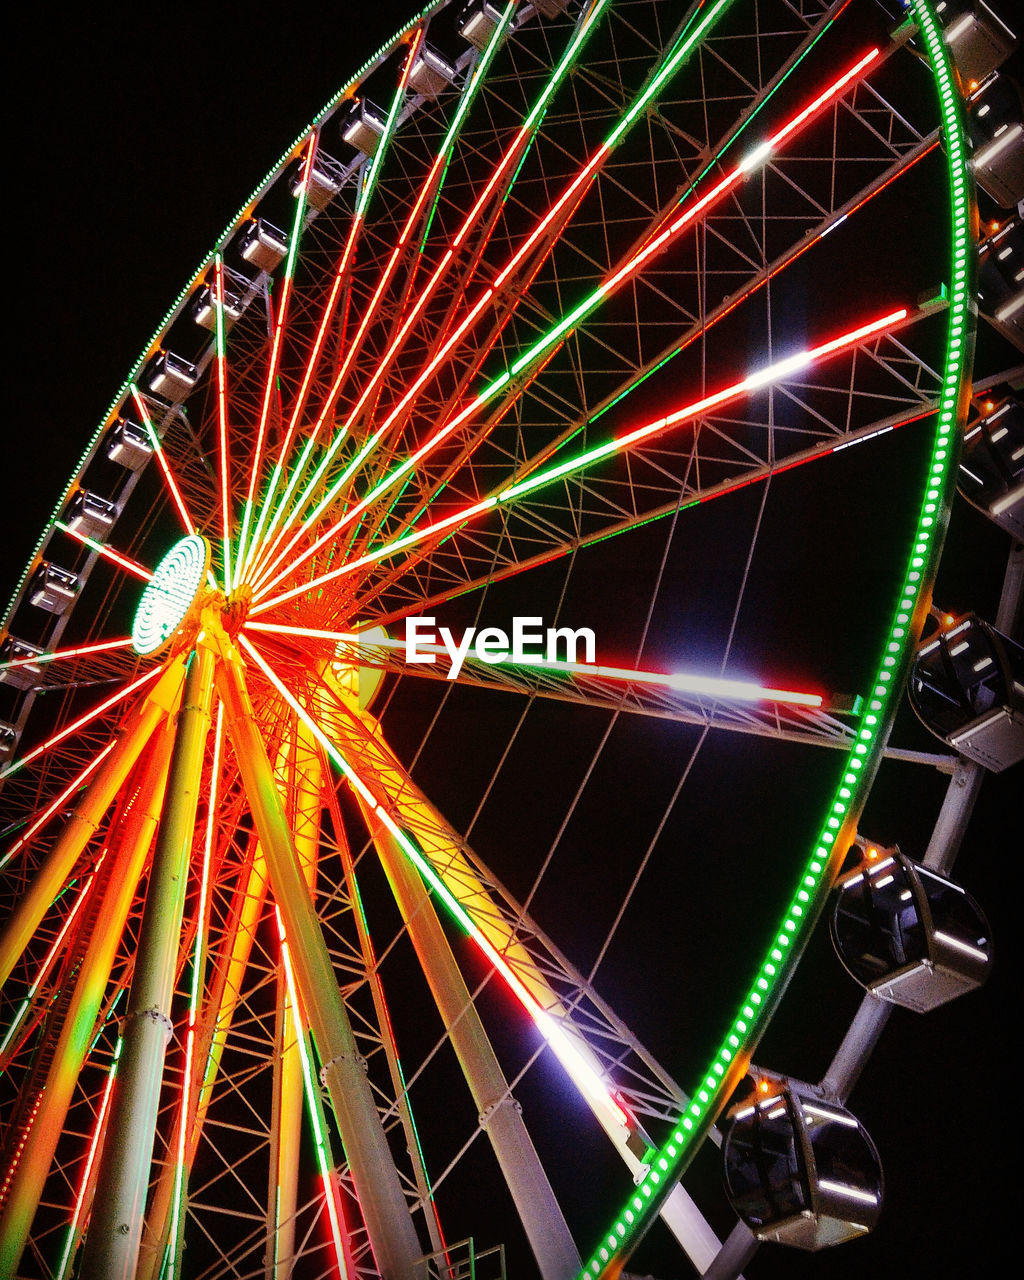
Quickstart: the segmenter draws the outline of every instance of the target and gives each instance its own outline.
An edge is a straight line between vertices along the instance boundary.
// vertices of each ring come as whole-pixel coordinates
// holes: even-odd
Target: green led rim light
[[[955,488],[960,435],[969,404],[975,311],[971,289],[976,240],[976,214],[958,88],[934,12],[927,0],[911,0],[909,9],[918,26],[935,81],[947,160],[952,223],[947,342],[941,396],[935,422],[935,435],[903,583],[856,735],[815,845],[801,873],[796,890],[746,996],[673,1133],[651,1160],[648,1170],[580,1273],[580,1280],[617,1276],[685,1169],[747,1069],[752,1054],[794,970],[800,954],[823,907],[852,838],[894,720],[919,634],[927,613]]]
[[[210,545],[203,536],[190,535],[176,543],[160,561],[151,580],[144,589],[132,625],[132,645],[136,653],[143,656],[155,654],[164,647],[184,621],[203,588],[210,562]]]

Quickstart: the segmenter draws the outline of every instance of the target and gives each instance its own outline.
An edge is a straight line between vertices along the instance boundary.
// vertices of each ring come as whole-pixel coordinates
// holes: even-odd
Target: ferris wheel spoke
[[[161,692],[166,682],[167,671],[160,667],[154,667],[136,680],[100,703],[15,761],[5,767],[0,773],[0,781],[7,779],[95,721],[140,690],[158,676],[162,676],[158,684],[143,703],[144,708],[153,705],[155,699],[163,696]]]
[[[584,1094],[588,1094],[598,1114],[622,1121],[621,1107],[609,1105],[607,1090],[596,1089],[596,1079],[605,1077],[614,1061],[621,1065],[621,1048],[628,1044],[644,1064],[641,1075],[647,1082],[646,1106],[659,1096],[662,1108],[681,1096],[673,1082],[642,1049],[592,989],[509,894],[480,863],[464,841],[423,796],[383,739],[378,722],[354,705],[354,699],[327,667],[320,688],[320,714],[312,731],[360,799],[371,828],[381,825],[451,908],[468,931],[531,1012],[563,1010],[567,1037],[583,1045],[582,1033],[572,1025],[569,1009],[588,1007],[584,1022],[592,1022],[620,1041],[618,1054],[612,1050],[599,1066],[594,1055],[603,1056],[599,1038],[583,1055],[592,1065],[583,1068],[549,1025],[541,1031],[561,1057]],[[271,676],[272,671],[254,647],[246,641],[246,649]],[[417,844],[412,846],[402,833],[408,831],[416,836]],[[534,956],[528,949],[534,943],[543,949]],[[556,981],[562,985],[559,993],[550,985]]]
[[[276,402],[280,414],[278,377],[298,249],[302,230],[310,172],[316,149],[317,136],[315,130],[308,139],[301,178],[295,200],[295,211],[282,280],[280,297],[273,323],[271,345],[264,382],[253,456],[247,464],[249,478],[236,552],[239,575],[243,574],[251,551],[249,538],[256,491],[261,478],[272,404]]]
[[[68,525],[62,520],[54,520],[54,527],[77,541],[89,549],[133,576],[143,581],[149,581],[152,577],[151,572],[125,555]]]
[[[0,948],[0,983],[8,979],[15,963],[53,901],[64,886],[70,872],[161,721],[172,715],[180,696],[183,678],[183,664],[179,661],[172,664],[129,719],[124,732],[110,753],[105,757],[77,803],[70,819],[29,889],[9,918]]]
[[[186,505],[172,471],[160,438],[156,430],[147,406],[135,382],[131,382],[129,389],[154,453],[157,458],[163,480],[171,497],[184,530],[187,534],[196,535],[195,522]]]
[[[588,449],[575,457],[549,466],[508,485],[467,506],[313,578],[274,597],[254,603],[250,614],[258,615],[349,574],[426,544],[433,550],[438,538],[445,538],[461,526],[492,510],[505,508],[531,492],[587,470],[597,463],[619,454],[684,423],[693,421],[715,408],[784,379],[846,349],[851,349],[910,319],[907,308],[900,308],[860,325],[836,337],[807,348],[681,408]],[[403,556],[403,568],[408,569],[408,558]]]
[[[671,46],[603,144],[591,156],[538,223],[493,284],[486,288],[436,355],[406,387],[402,397],[361,448],[305,521],[312,524],[343,489],[385,436],[396,416],[410,403],[431,376],[435,365],[454,348],[503,285],[512,288],[510,276],[537,245],[550,245],[596,179],[606,161],[628,134],[630,129],[706,35],[731,0],[715,0],[706,12],[698,12]],[[334,455],[335,448],[347,434],[371,393],[377,388],[392,356],[399,349],[411,325],[437,286],[454,254],[453,247],[447,251],[410,313],[404,318],[394,339],[361,393],[315,476],[316,481]],[[429,448],[435,447],[462,420],[492,398],[510,380],[507,373],[486,388],[459,417],[430,439]],[[423,449],[373,487],[372,495],[392,486],[415,465]],[[454,239],[464,238],[483,203],[478,201]],[[293,570],[294,563],[268,582],[263,581],[257,594],[263,593]],[[293,509],[303,511],[314,490],[312,481]],[[300,539],[294,535],[285,552],[279,553],[269,568],[273,570]],[[343,520],[355,518],[349,510]],[[564,59],[565,70],[572,60]]]
[[[585,300],[555,324],[547,334],[512,361],[509,370],[490,383],[403,462],[372,487],[368,494],[331,526],[285,570],[267,582],[255,593],[257,599],[338,535],[342,529],[390,487],[402,480],[432,451],[513,383],[515,399],[522,391],[515,381],[565,339],[588,315],[642,270],[645,264],[664,251],[671,242],[744,180],[747,174],[770,157],[851,86],[878,60],[879,49],[869,50],[707,191],[695,180],[684,197],[674,202],[668,225],[646,235],[640,248],[628,256]],[[505,281],[515,272],[516,295],[529,283],[530,273],[521,264],[536,242],[551,244],[586,188],[579,178],[588,171],[584,169],[567,191],[579,187],[559,219],[540,236],[551,216],[547,214],[466,316],[434,358],[434,362],[451,351],[492,299],[502,298]],[[380,436],[389,429],[401,409],[411,404],[434,367],[429,362],[379,429]],[[718,157],[730,148],[754,117],[750,115],[719,148]],[[787,77],[781,75],[771,87],[760,105],[766,103]],[[501,331],[500,323],[491,332],[492,343]],[[479,435],[469,447],[470,453],[479,439]],[[702,172],[711,173],[711,163]]]
[[[858,697],[841,697],[812,704],[807,695],[768,689],[750,683],[688,673],[668,674],[622,670],[608,675],[608,669],[585,664],[531,663],[520,665],[466,656],[454,680],[461,685],[648,717],[811,746],[849,750],[856,738],[853,726],[835,716],[853,714],[863,701]],[[420,651],[434,651],[443,660],[439,667],[408,666],[397,656],[364,656],[365,668],[433,680],[449,680],[448,650],[441,646],[419,645]],[[950,754],[886,745],[885,757],[948,771],[954,761]],[[358,638],[350,636],[338,642],[352,644]],[[405,646],[403,641],[391,641],[390,646]],[[382,646],[376,639],[370,648]]]
[[[523,537],[512,540],[504,523],[489,539],[478,530],[473,547],[459,546],[446,561],[442,555],[450,544],[442,543],[430,563],[431,575],[420,581],[417,569],[419,561],[409,561],[402,570],[368,587],[362,609],[374,605],[373,617],[379,625],[390,626],[413,614],[423,614],[459,597],[534,570],[652,522],[720,498],[794,468],[820,460],[927,418],[937,410],[938,398],[922,386],[923,399],[905,410],[845,432],[842,413],[824,440],[792,454],[772,457],[717,482],[686,483],[682,502],[677,485],[660,505],[639,507],[631,503],[616,513],[616,504],[606,501],[593,529],[553,529],[548,521],[543,535],[535,538],[537,549],[532,552]],[[450,585],[439,589],[438,581],[447,578]],[[248,627],[271,626],[250,620]],[[339,642],[351,637],[339,635]]]
[[[25,830],[0,859],[0,870],[4,869],[18,853],[28,845],[45,824],[49,822],[63,807],[71,797],[85,785],[87,780],[99,767],[116,745],[116,740],[112,740],[105,745],[65,787],[62,791],[34,816]]]
[[[104,855],[101,855],[98,865],[91,873],[85,876],[78,887],[74,902],[48,951],[39,964],[23,999],[11,1021],[0,1045],[0,1074],[8,1069],[13,1058],[17,1057],[31,1032],[41,1023],[52,998],[50,991],[39,993],[56,966],[67,935],[87,900],[96,880]]]
[[[468,274],[473,275],[501,209],[502,202],[542,121],[546,107],[606,9],[609,0],[596,0],[575,32],[564,55],[548,79],[539,98],[493,172],[411,309],[401,319],[384,355],[377,361],[316,471],[293,506],[282,532],[287,532],[311,502],[340,445],[379,388],[410,331],[459,258],[467,238],[481,220],[486,219],[479,245],[472,257]],[[423,369],[399,401],[360,449],[304,521],[311,524],[338,496],[393,428],[401,412],[411,403],[438,363],[457,343],[483,309],[494,290],[484,292],[474,308],[443,343],[445,324],[431,343]],[[358,341],[374,311],[379,296],[375,294],[354,345],[346,354],[312,434],[316,435],[330,406],[334,404],[348,374]],[[299,540],[297,533],[269,563],[260,578],[279,564]],[[460,270],[460,287],[452,291],[452,308],[456,307],[467,282],[465,269]],[[491,41],[498,40],[514,9],[509,5]],[[450,155],[452,140],[447,136],[440,154]],[[409,234],[412,214],[398,243]],[[418,203],[412,213],[418,215]]]
[[[422,912],[424,891],[409,862],[402,871],[394,860],[405,848],[395,833],[397,826],[411,834],[440,879],[425,875],[428,884],[443,885],[509,965],[516,981],[525,985],[560,1032],[541,1024],[542,1032],[633,1174],[639,1172],[648,1141],[635,1117],[636,1112],[677,1117],[686,1101],[677,1088],[534,924],[501,886],[489,883],[469,860],[465,844],[428,803],[388,749],[375,722],[342,693],[337,715],[327,717],[330,735],[350,761],[355,761],[363,786],[356,791],[377,848],[393,880],[405,875],[414,894],[402,911],[410,923]],[[718,1240],[683,1189],[677,1188],[662,1210],[665,1221],[690,1256],[705,1266],[718,1249]],[[609,1071],[617,1073],[622,1087],[612,1095],[618,1108],[628,1096],[635,1113],[608,1111],[606,1082]],[[380,825],[381,806],[391,814],[390,834]],[[574,1018],[597,1035],[584,1038]],[[335,698],[339,698],[338,686],[327,683]],[[553,983],[566,983],[561,997]],[[375,809],[369,793],[381,797]],[[547,949],[531,955],[538,944]]]
[[[326,419],[331,403],[330,397],[310,431],[303,451],[293,468],[293,476],[278,506],[274,507],[278,487],[282,479],[307,401],[312,382],[339,299],[350,288],[357,248],[365,222],[368,206],[397,126],[406,96],[409,77],[423,43],[426,28],[420,27],[414,35],[404,61],[400,81],[374,154],[368,160],[360,185],[350,227],[323,310],[323,314],[307,360],[263,503],[253,538],[252,569],[256,568],[261,557],[276,545],[270,541],[277,527],[295,484],[303,472],[307,461]],[[358,334],[355,340],[342,343],[342,364],[336,379],[342,381],[358,349]],[[308,176],[308,166],[298,198],[303,199]]]
[[[232,469],[229,446],[228,397],[225,311],[224,268],[223,255],[218,251],[214,256],[215,364],[216,379],[217,427],[216,431],[222,573],[225,590],[230,591],[234,586],[233,560],[231,547],[233,528],[231,481]]]

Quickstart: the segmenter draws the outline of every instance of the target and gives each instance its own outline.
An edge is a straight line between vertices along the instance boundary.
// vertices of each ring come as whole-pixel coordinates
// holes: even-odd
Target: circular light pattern
[[[197,535],[190,535],[177,542],[162,559],[142,594],[132,626],[132,645],[139,655],[153,654],[163,647],[183,622],[196,599],[204,581],[209,567],[210,547],[206,539]]]

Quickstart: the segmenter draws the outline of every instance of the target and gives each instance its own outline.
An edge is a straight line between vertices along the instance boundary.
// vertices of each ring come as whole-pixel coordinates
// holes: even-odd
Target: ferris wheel
[[[91,437],[4,614],[0,770],[4,809],[4,1265],[23,1276],[498,1276],[501,1244],[530,1251],[544,1280],[616,1275],[653,1223],[703,1273],[720,1251],[713,1210],[681,1179],[741,1082],[855,837],[868,792],[887,758],[932,769],[938,753],[888,741],[926,614],[955,483],[956,436],[970,409],[973,209],[959,96],[935,15],[923,0],[899,23],[874,3],[570,0],[455,5],[438,0],[415,15],[338,91],[239,210],[171,307]],[[716,903],[739,912],[726,946]]]

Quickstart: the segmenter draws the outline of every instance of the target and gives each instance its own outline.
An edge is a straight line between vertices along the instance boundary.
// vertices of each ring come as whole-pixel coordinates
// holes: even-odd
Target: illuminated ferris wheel
[[[931,768],[938,753],[890,744],[890,731],[924,623],[955,483],[958,433],[970,414],[974,213],[960,93],[935,13],[921,0],[899,21],[875,4],[794,0],[541,0],[459,6],[435,0],[348,80],[239,211],[164,318],[87,446],[6,612],[0,652],[4,1015],[0,1060],[5,1113],[0,1266],[25,1277],[499,1276],[505,1222],[546,1280],[615,1276],[655,1221],[699,1272],[734,1265],[682,1177],[745,1080],[764,1093],[811,1156],[822,1133],[860,1129],[841,1107],[754,1072],[750,1061],[854,842],[867,794],[887,756]],[[726,956],[708,907],[758,854],[785,861]],[[794,1216],[867,1230],[880,1204],[880,1184],[820,1179]],[[874,603],[854,629],[842,612],[853,580]],[[941,910],[924,872],[902,869],[909,893]]]

